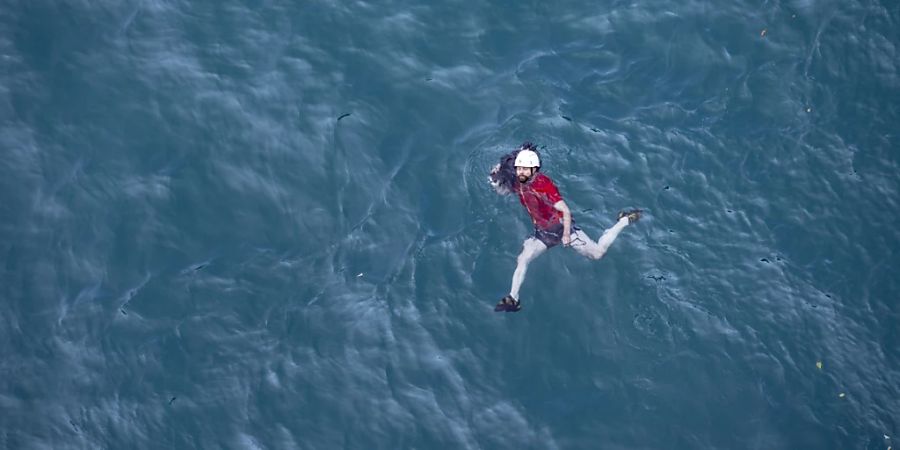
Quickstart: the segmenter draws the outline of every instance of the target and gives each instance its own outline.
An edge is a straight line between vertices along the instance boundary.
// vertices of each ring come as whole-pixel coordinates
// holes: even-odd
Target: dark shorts
[[[539,240],[549,248],[556,246],[561,244],[561,240],[563,235],[564,227],[562,223],[559,223],[547,229],[542,229],[535,227],[533,237]],[[581,229],[573,224],[570,226],[570,233],[573,233],[577,230]]]

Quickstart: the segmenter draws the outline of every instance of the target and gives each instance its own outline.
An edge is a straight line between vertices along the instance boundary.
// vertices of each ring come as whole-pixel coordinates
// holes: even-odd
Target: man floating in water
[[[594,241],[583,231],[573,224],[570,210],[552,180],[540,172],[541,162],[537,149],[531,142],[526,142],[517,150],[501,158],[501,162],[491,170],[490,181],[495,190],[500,194],[516,193],[529,214],[534,225],[534,234],[524,241],[522,250],[517,259],[517,265],[513,274],[510,292],[495,306],[495,311],[515,312],[520,310],[519,291],[522,284],[529,264],[549,248],[560,244],[574,248],[577,252],[591,259],[596,260],[602,257],[619,234],[626,226],[639,220],[641,216],[641,210],[637,209],[619,212],[616,224],[604,232],[598,241]]]

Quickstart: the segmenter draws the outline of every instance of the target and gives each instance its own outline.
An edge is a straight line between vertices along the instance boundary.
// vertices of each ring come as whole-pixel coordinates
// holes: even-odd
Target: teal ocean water
[[[900,449],[900,227],[900,3],[881,0],[587,2],[374,2],[197,0],[6,0],[0,14],[0,448],[604,449]],[[498,315],[491,308],[507,292],[518,252],[531,224],[516,198],[496,196],[485,180],[491,166],[526,139],[541,146],[545,173],[555,180],[580,226],[597,238],[623,208],[643,208],[645,218],[624,230],[603,259],[591,262],[567,248],[553,248],[531,265],[522,292],[522,312]]]

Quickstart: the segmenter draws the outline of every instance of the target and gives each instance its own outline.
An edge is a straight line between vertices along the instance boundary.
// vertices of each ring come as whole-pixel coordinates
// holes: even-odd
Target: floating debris
[[[351,116],[351,113],[345,113],[341,115],[336,119],[339,121],[346,117]]]
[[[570,117],[563,115],[561,117],[566,120],[570,122],[573,120]]]
[[[178,398],[175,396],[173,396],[168,403],[170,405]]]
[[[358,278],[363,276],[363,273],[360,273],[355,276]]]
[[[811,108],[809,107],[807,107],[806,110],[807,113],[810,113],[811,112]]]
[[[845,393],[841,392],[839,395],[840,398],[844,398],[845,397]]]
[[[816,366],[820,371],[823,367],[823,363],[821,361],[817,361],[816,364]]]
[[[767,29],[763,29],[760,33],[761,38],[762,37],[765,37],[767,33]]]

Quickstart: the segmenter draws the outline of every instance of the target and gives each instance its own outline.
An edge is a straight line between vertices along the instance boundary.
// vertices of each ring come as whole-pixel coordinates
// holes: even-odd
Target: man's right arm
[[[564,200],[558,200],[553,206],[556,210],[560,211],[563,215],[563,244],[568,246],[569,242],[569,238],[571,230],[571,214],[570,210]]]

